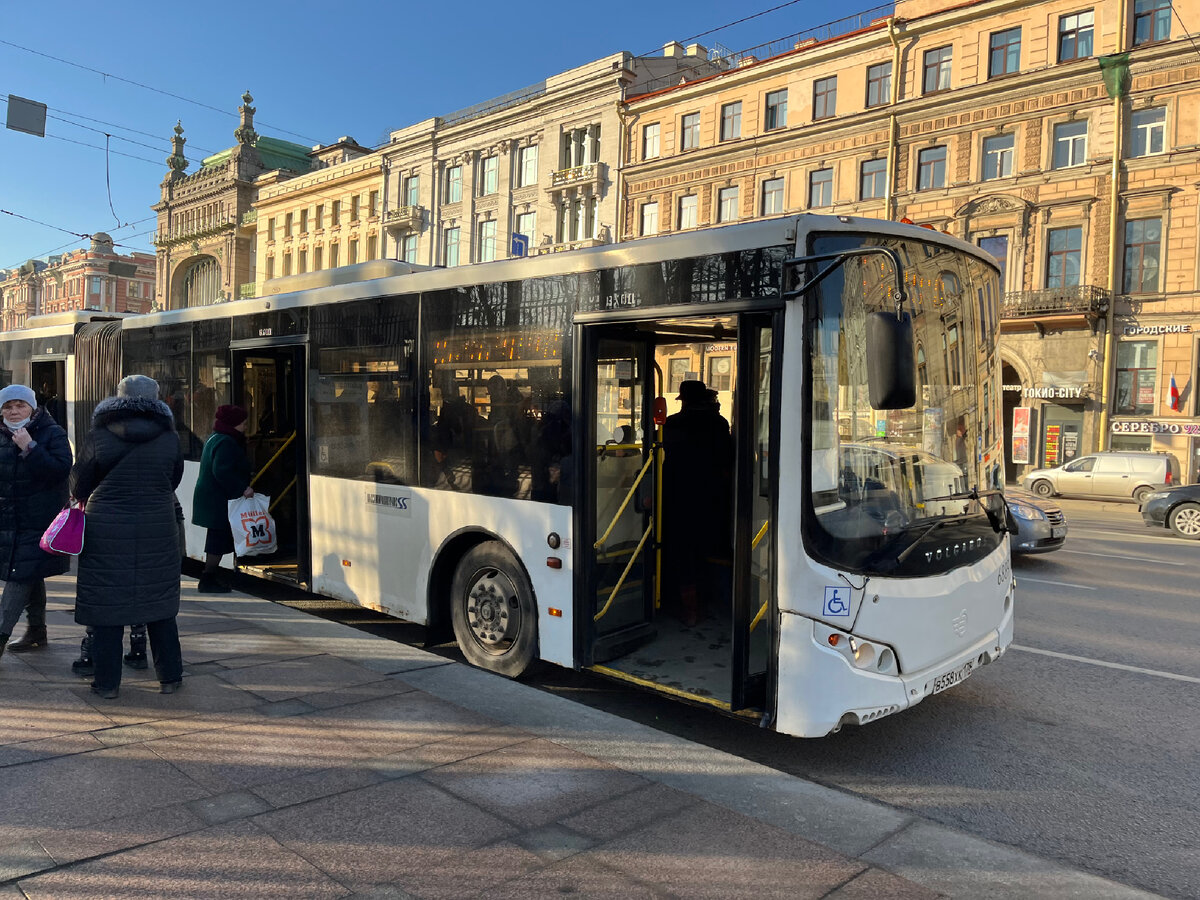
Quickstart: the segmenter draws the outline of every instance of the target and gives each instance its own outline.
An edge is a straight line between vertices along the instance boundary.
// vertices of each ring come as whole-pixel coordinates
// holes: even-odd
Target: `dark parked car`
[[[1200,539],[1200,484],[1191,484],[1159,489],[1148,494],[1139,507],[1145,524],[1149,526],[1169,528],[1182,537],[1194,540]]]
[[[1006,503],[1019,531],[1010,535],[1010,549],[1013,554],[1043,553],[1058,549],[1064,544],[1067,531],[1066,516],[1056,502],[1021,489],[1009,487],[1004,490]]]

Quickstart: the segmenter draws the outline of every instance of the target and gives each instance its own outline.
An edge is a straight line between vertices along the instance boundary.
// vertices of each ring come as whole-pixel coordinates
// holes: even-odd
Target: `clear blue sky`
[[[751,0],[750,4],[699,0],[652,0],[648,3],[567,5],[541,0],[497,4],[472,1],[424,3],[264,1],[223,4],[54,2],[6,3],[0,30],[0,99],[10,94],[46,103],[50,114],[44,139],[0,127],[0,209],[43,222],[39,225],[0,212],[0,269],[87,243],[49,225],[75,233],[109,232],[124,249],[152,252],[153,214],[176,120],[183,120],[191,174],[202,157],[233,145],[240,97],[249,88],[255,99],[257,132],[312,146],[349,135],[370,148],[383,144],[388,131],[530,85],[556,73],[621,50],[644,54],[783,5],[775,10],[697,39],[736,51],[787,36],[878,4],[869,0],[845,8],[817,0]],[[168,96],[127,82],[137,82],[177,96]],[[0,126],[7,115],[7,103],[0,102]],[[112,136],[106,161],[104,132]]]

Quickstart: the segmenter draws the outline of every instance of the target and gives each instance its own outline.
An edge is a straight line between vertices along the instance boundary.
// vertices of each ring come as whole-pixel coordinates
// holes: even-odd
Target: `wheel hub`
[[[484,649],[494,653],[505,653],[511,646],[520,630],[520,616],[516,589],[510,580],[499,570],[488,568],[477,575],[468,593],[466,608],[468,624],[475,639]]]

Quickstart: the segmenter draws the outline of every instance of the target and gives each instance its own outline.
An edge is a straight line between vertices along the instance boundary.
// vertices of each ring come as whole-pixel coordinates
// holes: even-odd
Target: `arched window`
[[[193,307],[213,304],[221,299],[221,276],[219,263],[213,257],[205,257],[192,265],[184,275],[182,301],[183,307]]]

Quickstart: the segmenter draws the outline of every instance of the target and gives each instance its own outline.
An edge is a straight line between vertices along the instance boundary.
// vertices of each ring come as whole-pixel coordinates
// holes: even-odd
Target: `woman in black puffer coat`
[[[86,503],[85,547],[79,559],[75,622],[93,627],[94,693],[109,699],[117,697],[121,678],[123,630],[126,625],[146,623],[156,672],[163,693],[173,693],[182,683],[182,660],[176,620],[180,596],[180,554],[174,491],[182,477],[183,459],[170,408],[158,398],[158,383],[143,375],[131,375],[119,382],[117,395],[98,404],[93,415],[93,426],[84,441],[71,476],[71,495]]]
[[[67,476],[71,467],[71,450],[65,431],[46,413],[38,408],[35,393],[24,385],[10,385],[0,390],[0,512],[0,576],[5,582],[0,608],[0,656],[23,610],[29,606],[29,629],[21,642],[23,650],[45,645],[45,578],[67,572],[70,558],[45,552],[39,546],[40,537],[67,501]]]

